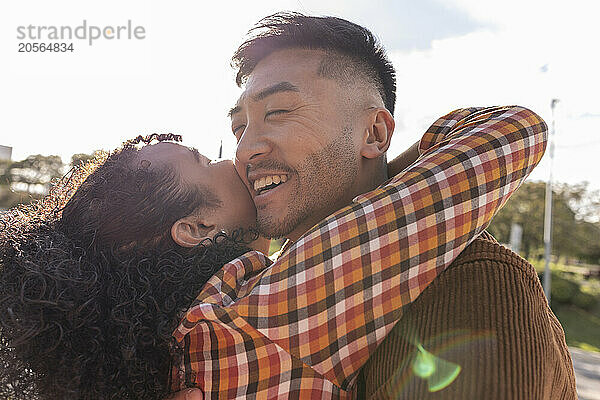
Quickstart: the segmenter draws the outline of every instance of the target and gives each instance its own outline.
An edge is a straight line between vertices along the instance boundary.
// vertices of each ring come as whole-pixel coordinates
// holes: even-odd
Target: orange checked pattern
[[[260,253],[250,252],[228,264],[210,279],[173,334],[183,352],[181,359],[173,367],[171,388],[175,391],[191,386],[202,388],[207,398],[352,398],[358,371],[402,315],[405,306],[415,300],[422,292],[490,222],[492,218],[540,160],[545,150],[547,127],[537,115],[523,107],[495,107],[457,110],[436,121],[420,140],[420,159],[380,188],[355,198],[353,204],[335,213],[314,227],[288,249],[273,263]]]

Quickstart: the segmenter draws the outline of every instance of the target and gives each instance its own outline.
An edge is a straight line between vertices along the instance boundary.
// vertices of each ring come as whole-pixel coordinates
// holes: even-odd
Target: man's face
[[[278,51],[261,61],[252,72],[237,105],[231,111],[232,129],[238,141],[236,156],[236,169],[252,195],[257,211],[258,228],[265,235],[271,237],[286,236],[294,240],[324,217],[349,203],[354,196],[352,188],[358,174],[360,157],[359,146],[360,135],[356,135],[352,103],[346,91],[334,80],[320,77],[317,72],[324,53],[314,50],[295,49]]]

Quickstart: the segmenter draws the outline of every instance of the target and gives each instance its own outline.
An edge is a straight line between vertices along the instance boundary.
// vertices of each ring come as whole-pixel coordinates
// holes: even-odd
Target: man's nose
[[[272,145],[266,132],[258,126],[255,127],[248,125],[244,131],[237,145],[236,154],[236,159],[243,164],[247,165],[248,163],[257,161],[259,159],[269,154],[272,150]]]

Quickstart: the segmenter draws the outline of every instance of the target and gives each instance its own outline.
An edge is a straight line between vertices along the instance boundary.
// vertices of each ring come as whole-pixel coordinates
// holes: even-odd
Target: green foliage
[[[553,310],[555,305],[574,305],[585,310],[591,310],[600,300],[600,292],[595,291],[589,286],[583,286],[580,278],[573,274],[553,270],[551,281],[551,298]],[[539,272],[539,279],[543,282],[543,272]]]
[[[570,346],[578,347],[585,350],[600,352],[600,317],[597,312],[587,311],[573,305],[563,305],[555,308],[554,311],[564,330],[567,343]]]
[[[496,237],[501,243],[509,243],[511,225],[514,223],[521,225],[523,229],[522,246],[522,250],[526,258],[530,257],[533,250],[543,247],[543,221],[544,217],[543,212],[544,208],[545,188],[544,183],[538,182],[527,182],[518,189],[507,203],[494,218],[489,228],[490,233]]]
[[[72,155],[71,159],[70,166],[73,167],[83,164],[84,164],[98,156],[103,151],[99,150],[95,150],[92,154],[83,153],[79,153]]]
[[[62,176],[64,166],[60,157],[56,156],[32,155],[23,160],[9,163],[4,170],[2,181],[5,185],[5,190],[19,194],[25,194],[37,197],[46,193],[50,182],[54,179]]]
[[[66,171],[66,167],[59,156],[32,155],[21,161],[0,160],[0,209],[7,209],[23,203],[27,203],[41,198],[46,194],[50,184],[55,179],[62,177]],[[85,154],[83,153],[72,155],[71,166],[90,160],[96,156],[96,151],[92,154]]]
[[[19,183],[23,183],[28,186],[35,185],[47,185],[53,179],[62,176],[64,164],[59,156],[45,156],[37,154],[29,156],[24,160],[12,163],[9,167],[8,176],[12,184]]]
[[[565,279],[553,273],[552,275],[551,290],[551,297],[552,301],[564,304],[572,304],[575,296],[581,293],[578,286],[575,282]]]
[[[567,343],[570,346],[578,347],[584,350],[600,352],[600,282],[594,279],[590,280],[584,280],[581,274],[564,272],[567,266],[554,264],[556,270],[552,270],[552,308],[564,329]],[[540,272],[540,279],[544,276]]]
[[[21,203],[28,203],[45,195],[52,180],[63,175],[64,166],[60,157],[56,156],[32,155],[23,160],[14,162],[7,160],[3,161],[0,167],[0,209],[5,208],[7,209]]]
[[[270,241],[270,247],[268,252],[269,256],[270,256],[277,252],[281,250],[281,249],[285,243],[285,239],[274,239]]]
[[[591,294],[581,291],[580,291],[573,296],[573,304],[582,309],[587,310],[592,309],[596,305],[597,301],[596,297]]]
[[[590,263],[600,264],[600,205],[600,195],[596,192],[588,191],[586,183],[572,185],[563,184],[555,186],[553,193],[553,208],[552,253],[556,256],[560,256],[575,258]],[[490,225],[489,230],[499,241],[505,243],[509,242],[511,225],[515,223],[520,225],[523,229],[522,243],[521,250],[526,259],[543,255],[543,232],[545,201],[545,182],[526,182],[514,194],[504,207],[495,217]]]
[[[94,157],[93,155],[84,153],[79,153],[72,155],[70,164],[72,167],[84,164],[89,161],[93,159]]]

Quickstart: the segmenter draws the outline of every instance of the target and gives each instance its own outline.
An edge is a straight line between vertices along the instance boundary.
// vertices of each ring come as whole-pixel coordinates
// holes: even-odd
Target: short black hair
[[[303,48],[313,50],[324,50],[327,54],[318,71],[320,75],[336,79],[361,78],[376,88],[380,94],[386,108],[393,114],[396,96],[396,85],[395,70],[379,40],[367,29],[359,25],[340,18],[328,16],[321,17],[309,16],[295,12],[280,12],[261,19],[248,33],[248,37],[238,48],[232,58],[232,67],[237,69],[236,82],[239,86],[243,85],[258,63],[276,51],[293,48]]]

